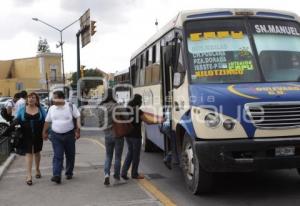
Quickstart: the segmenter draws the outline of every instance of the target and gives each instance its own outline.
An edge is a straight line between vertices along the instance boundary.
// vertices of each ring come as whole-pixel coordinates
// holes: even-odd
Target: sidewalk
[[[105,151],[96,141],[85,138],[81,138],[77,143],[77,150],[74,177],[71,181],[63,178],[61,185],[57,185],[50,181],[52,175],[51,171],[52,153],[51,145],[49,141],[45,142],[42,154],[41,167],[42,179],[38,179],[33,178],[33,186],[27,186],[25,183],[25,161],[24,157],[18,156],[0,181],[0,206],[7,206],[81,206],[116,205],[138,205],[149,206],[160,205],[162,204],[142,188],[136,180],[129,180],[126,184],[117,185],[113,185],[113,181],[111,177],[112,186],[106,187],[103,184],[104,177],[103,170]]]

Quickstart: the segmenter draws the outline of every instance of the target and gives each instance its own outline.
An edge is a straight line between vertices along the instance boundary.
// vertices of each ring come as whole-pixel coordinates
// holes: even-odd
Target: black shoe
[[[106,176],[105,178],[104,185],[108,186],[109,184],[110,186],[110,180],[109,176]]]
[[[66,179],[68,180],[70,180],[74,177],[71,175],[66,175]]]
[[[120,176],[118,176],[114,175],[113,177],[115,178],[113,179],[120,180]]]
[[[61,183],[61,177],[57,176],[53,176],[51,179],[51,181],[56,183],[59,184]]]
[[[121,177],[125,180],[129,180],[128,176],[126,175],[122,175]]]

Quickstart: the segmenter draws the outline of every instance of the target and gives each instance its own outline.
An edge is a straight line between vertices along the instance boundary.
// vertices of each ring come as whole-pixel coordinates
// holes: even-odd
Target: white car
[[[1,135],[9,126],[9,122],[7,122],[0,114],[0,138],[1,140]]]

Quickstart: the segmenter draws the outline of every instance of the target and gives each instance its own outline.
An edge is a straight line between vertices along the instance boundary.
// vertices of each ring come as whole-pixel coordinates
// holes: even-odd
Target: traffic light
[[[80,76],[83,77],[84,77],[84,70],[85,66],[83,65],[81,65],[80,68]]]
[[[96,30],[96,21],[90,21],[90,33],[92,37],[96,32],[95,28]]]

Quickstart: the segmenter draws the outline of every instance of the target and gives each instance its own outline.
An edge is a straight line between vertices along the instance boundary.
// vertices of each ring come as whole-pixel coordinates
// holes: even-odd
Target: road
[[[215,176],[215,180],[214,191],[210,194],[199,196],[195,196],[189,193],[185,186],[181,171],[178,166],[170,170],[165,167],[162,160],[163,156],[163,152],[147,153],[142,152],[140,169],[160,191],[178,205],[186,206],[187,205],[191,206],[195,205],[216,206],[222,205],[235,206],[250,206],[248,205],[262,206],[299,205],[300,199],[300,177],[295,169],[287,170],[281,170],[261,172],[251,173],[237,173],[219,174]],[[98,135],[96,132],[85,132],[90,136]],[[90,120],[89,124],[92,125],[96,124],[96,121]]]

